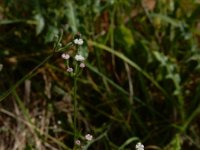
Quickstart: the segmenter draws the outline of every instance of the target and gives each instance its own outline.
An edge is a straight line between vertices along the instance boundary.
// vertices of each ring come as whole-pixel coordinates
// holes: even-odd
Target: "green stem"
[[[76,94],[77,96],[77,73],[78,69],[77,71],[78,67],[78,65],[77,63],[75,67],[74,82],[73,94],[74,108],[74,143],[76,139],[77,141],[77,101],[76,96],[77,98]]]

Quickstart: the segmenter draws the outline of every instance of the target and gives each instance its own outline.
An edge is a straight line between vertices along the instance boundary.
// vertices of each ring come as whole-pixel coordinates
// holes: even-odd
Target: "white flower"
[[[63,123],[59,120],[58,119],[57,124],[61,125]]]
[[[75,143],[77,145],[81,145],[81,141],[80,140],[76,140]]]
[[[70,56],[71,55],[63,53],[61,56],[62,58],[67,60],[68,58],[69,60]]]
[[[86,134],[85,137],[86,140],[91,141],[93,138],[93,136],[89,134]]]
[[[80,63],[80,67],[83,68],[85,67],[85,64],[84,63]]]
[[[69,67],[67,68],[67,72],[73,72],[73,68]]]
[[[75,58],[75,60],[80,61],[84,61],[86,59],[81,55],[76,55]]]
[[[83,43],[83,39],[79,38],[75,38],[77,39],[74,39],[74,43],[78,45],[82,45]]]
[[[144,145],[139,142],[136,144],[136,150],[144,150]]]

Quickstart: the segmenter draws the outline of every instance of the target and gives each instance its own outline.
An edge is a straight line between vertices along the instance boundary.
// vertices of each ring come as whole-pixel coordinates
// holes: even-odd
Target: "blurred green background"
[[[60,150],[73,148],[73,102],[72,98],[73,84],[73,78],[67,73],[60,53],[53,54],[54,37],[63,31],[62,45],[64,45],[71,41],[76,33],[80,32],[85,40],[84,49],[88,54],[87,65],[78,79],[78,90],[77,94],[78,106],[78,126],[82,135],[89,133],[93,135],[94,139],[85,149],[98,150],[130,150],[135,149],[135,145],[139,140],[145,145],[145,149],[154,150],[196,150],[200,149],[200,43],[200,0],[56,0],[1,0],[0,5],[0,64],[4,65],[0,73],[0,149],[5,150]]]

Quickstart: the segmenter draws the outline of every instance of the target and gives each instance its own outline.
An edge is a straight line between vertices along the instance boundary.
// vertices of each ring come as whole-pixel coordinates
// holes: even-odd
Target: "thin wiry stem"
[[[77,74],[78,64],[76,64],[75,68],[74,83],[73,95],[74,107],[74,143],[77,138],[77,101],[76,96],[77,98],[76,94],[77,96]]]

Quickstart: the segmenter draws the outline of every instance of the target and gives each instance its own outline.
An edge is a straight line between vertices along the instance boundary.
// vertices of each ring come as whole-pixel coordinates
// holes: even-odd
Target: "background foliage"
[[[199,120],[200,106],[200,80],[199,76],[200,62],[200,49],[199,45],[200,25],[199,15],[200,7],[198,0],[94,0],[41,0],[2,0],[0,4],[0,64],[4,64],[0,76],[1,80],[0,85],[0,149],[68,149],[73,147],[73,134],[72,130],[73,104],[71,96],[73,87],[72,77],[67,73],[59,53],[55,53],[47,62],[43,60],[53,54],[53,47],[54,37],[61,29],[65,32],[62,41],[63,45],[72,40],[74,35],[78,32],[82,34],[86,42],[85,52],[89,52],[87,65],[78,81],[78,124],[82,134],[90,133],[96,138],[88,147],[88,149],[102,150],[119,149],[133,149],[138,141],[142,141],[147,149],[164,149],[168,150],[191,149],[200,149],[200,124]]]

